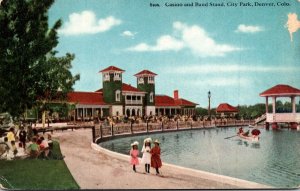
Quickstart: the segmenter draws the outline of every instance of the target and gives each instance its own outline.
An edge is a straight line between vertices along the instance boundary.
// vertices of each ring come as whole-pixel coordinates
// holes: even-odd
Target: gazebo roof
[[[222,103],[217,107],[216,112],[220,113],[224,113],[229,112],[227,113],[232,112],[238,112],[238,109],[235,107],[234,107],[227,103]]]
[[[295,96],[300,95],[300,90],[291,86],[282,84],[279,84],[259,94],[261,97],[274,96]]]
[[[126,70],[123,70],[114,66],[110,66],[100,71],[99,72],[99,73],[104,72],[115,72],[115,71],[119,72],[123,72]]]
[[[145,75],[146,76],[154,76],[158,75],[148,70],[144,70],[134,75],[135,77],[136,75],[136,77]]]

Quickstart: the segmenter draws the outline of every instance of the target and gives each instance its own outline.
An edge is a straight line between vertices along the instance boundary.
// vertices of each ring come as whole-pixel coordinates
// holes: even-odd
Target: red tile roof
[[[220,112],[224,113],[223,112],[225,113],[226,112],[238,112],[238,109],[237,108],[232,106],[227,103],[222,103],[217,107],[216,112],[220,113]]]
[[[173,98],[169,96],[165,95],[156,95],[155,98],[155,106],[161,106],[159,107],[170,106],[178,107],[181,106],[194,106],[198,105],[198,104],[191,102],[187,100],[181,98],[177,100],[176,100]]]
[[[124,83],[122,83],[122,91],[138,92],[142,93],[143,91],[140,90],[128,84]]]
[[[124,83],[122,83],[122,91],[137,92],[142,92],[140,93],[144,92],[128,84]],[[97,90],[94,92],[101,93],[103,94],[103,89],[102,88]]]
[[[105,105],[103,98],[103,97],[102,93],[92,92],[71,92],[67,94],[68,100],[68,102],[76,103],[80,104],[91,105]]]
[[[100,71],[99,72],[99,73],[103,72],[114,71],[124,72],[126,70],[123,70],[114,66],[110,66]]]
[[[300,90],[296,88],[290,86],[288,85],[280,84],[278,85],[277,85],[261,93],[260,92],[260,96],[264,97],[269,96],[285,96],[300,95]]]
[[[172,97],[165,95],[156,95],[155,98],[155,106],[178,106],[175,102],[175,101]]]
[[[192,102],[185,99],[180,98],[176,100],[175,99],[175,103],[181,106],[195,106],[199,104],[197,104]]]
[[[135,76],[148,75],[153,75],[151,76],[155,75],[153,76],[158,75],[148,70],[144,70],[134,75]]]

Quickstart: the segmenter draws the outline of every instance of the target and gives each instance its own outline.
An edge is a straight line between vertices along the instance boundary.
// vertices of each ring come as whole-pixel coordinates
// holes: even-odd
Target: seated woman
[[[39,144],[38,146],[36,137],[33,137],[32,139],[32,143],[28,146],[29,152],[31,158],[37,158],[39,155]]]
[[[49,145],[47,140],[45,140],[43,136],[40,138],[41,143],[39,145],[40,149],[40,153],[44,153],[44,156],[47,158],[49,154],[50,149],[49,151]]]
[[[50,149],[54,148],[53,147],[53,145],[52,136],[49,134],[47,134],[47,141]]]

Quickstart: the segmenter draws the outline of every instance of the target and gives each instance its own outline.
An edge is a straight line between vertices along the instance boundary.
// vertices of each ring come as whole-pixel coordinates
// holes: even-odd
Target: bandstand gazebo
[[[269,128],[270,123],[271,124],[273,129],[277,129],[278,127],[278,123],[286,123],[290,124],[290,127],[294,129],[297,128],[297,127],[300,122],[300,113],[297,113],[296,108],[296,97],[300,95],[300,90],[296,88],[289,86],[290,85],[279,84],[261,93],[260,94],[261,97],[265,97],[266,99],[266,128]],[[276,113],[276,98],[278,98],[279,97],[284,97],[291,98],[292,110],[292,112],[286,113]],[[273,98],[272,99],[272,112],[269,113],[268,107],[269,103],[269,97]]]

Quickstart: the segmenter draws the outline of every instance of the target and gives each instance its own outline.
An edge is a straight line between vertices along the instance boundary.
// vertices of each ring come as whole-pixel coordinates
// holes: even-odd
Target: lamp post
[[[208,103],[209,101],[208,106],[208,110],[209,120],[211,120],[211,116],[210,107],[210,103],[211,93],[212,92],[208,91]]]

